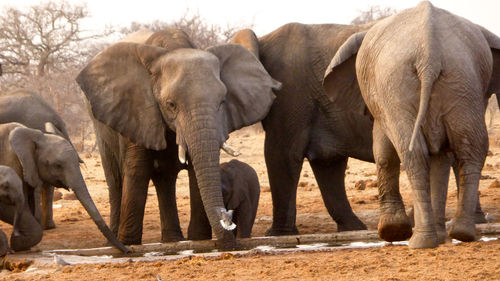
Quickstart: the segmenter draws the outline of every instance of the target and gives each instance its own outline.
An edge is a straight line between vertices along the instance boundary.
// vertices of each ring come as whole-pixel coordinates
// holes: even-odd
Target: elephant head
[[[107,226],[96,207],[89,193],[79,167],[79,158],[77,152],[69,141],[57,135],[49,134],[45,134],[38,130],[32,129],[20,125],[9,133],[9,141],[11,146],[23,168],[23,178],[26,183],[33,187],[39,186],[43,183],[49,184],[56,187],[60,187],[73,190],[75,194],[90,216],[103,234],[111,243],[124,252],[129,251],[114,235]]]
[[[165,149],[167,145],[165,134],[168,129],[176,132],[176,140],[179,152],[179,160],[184,163],[188,152],[195,172],[204,206],[213,230],[219,240],[228,235],[219,222],[225,210],[220,187],[219,152],[230,132],[262,120],[268,112],[274,99],[273,89],[279,88],[281,84],[270,77],[257,58],[241,46],[228,44],[216,46],[203,50],[186,47],[178,48],[183,32],[179,32],[170,40],[158,40],[163,47],[127,42],[120,42],[106,49],[91,60],[78,76],[77,80],[88,100],[94,117],[130,139],[134,142],[149,149],[160,150]]]
[[[13,223],[13,236],[19,236],[19,223],[21,219],[25,202],[23,191],[23,185],[22,181],[17,174],[12,168],[6,166],[0,165],[0,201],[5,204],[14,206],[15,211]]]

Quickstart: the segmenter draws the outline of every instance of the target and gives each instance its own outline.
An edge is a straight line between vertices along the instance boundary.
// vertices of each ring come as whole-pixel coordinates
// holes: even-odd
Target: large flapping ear
[[[44,135],[41,131],[33,129],[28,128],[23,126],[19,126],[11,131],[9,135],[9,141],[11,146],[13,150],[17,156],[22,166],[23,170],[23,180],[31,186],[36,188],[42,186],[42,181],[39,176],[38,169],[35,158],[36,148],[36,142]]]
[[[157,59],[166,54],[167,50],[157,47],[134,43],[118,43],[106,49],[93,58],[79,74],[76,79],[88,100],[94,117],[134,142],[147,148],[158,150],[166,148],[165,132],[166,128],[153,92],[152,78],[149,70]]]
[[[343,109],[352,109],[355,104],[343,104],[351,100],[355,102],[360,98],[359,87],[357,82],[355,65],[356,55],[366,34],[366,30],[365,32],[356,33],[350,36],[338,50],[326,70],[323,82],[323,86],[332,103],[337,107]],[[349,94],[355,88],[359,97],[347,98],[345,95]]]
[[[245,29],[238,31],[232,38],[230,44],[238,44],[243,46],[258,58],[259,58],[259,48],[257,36],[255,34],[251,29]]]
[[[500,108],[500,38],[488,30],[483,27],[479,26],[482,32],[490,47],[492,53],[493,61],[493,68],[488,90],[488,94],[496,93],[495,94],[497,98],[498,105]]]
[[[274,100],[275,96],[272,90],[277,90],[281,87],[281,83],[273,79],[267,72],[258,59],[242,46],[233,44],[226,44],[208,48],[207,51],[212,53],[219,58],[220,64],[220,78],[227,88],[227,95],[225,105],[227,113],[227,127],[229,132],[233,131],[258,122],[264,118],[269,111]]]
[[[196,48],[195,44],[191,41],[188,35],[182,30],[178,29],[167,28],[156,32],[151,35],[145,43],[145,44],[164,48],[168,51],[172,51],[179,48]]]

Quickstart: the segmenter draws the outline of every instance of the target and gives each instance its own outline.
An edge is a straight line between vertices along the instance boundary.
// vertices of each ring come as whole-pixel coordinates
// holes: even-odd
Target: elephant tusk
[[[223,151],[224,151],[228,154],[234,157],[236,157],[240,155],[241,155],[241,153],[235,150],[231,147],[225,142],[224,142],[222,146]]]
[[[183,164],[187,163],[186,162],[186,151],[182,145],[179,145],[178,151],[179,161]]]
[[[228,223],[223,220],[220,220],[220,222],[222,226],[225,230],[230,231],[234,230],[236,228],[236,224],[233,222],[230,223],[232,224],[226,224]]]

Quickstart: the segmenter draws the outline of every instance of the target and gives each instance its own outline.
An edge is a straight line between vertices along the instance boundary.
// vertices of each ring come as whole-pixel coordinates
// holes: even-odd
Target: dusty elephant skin
[[[14,225],[19,224],[19,235],[14,231],[11,240],[11,246],[13,250],[26,250],[35,245],[41,240],[43,229],[34,216],[37,192],[43,184],[72,189],[85,209],[103,234],[111,243],[124,252],[129,252],[117,239],[108,227],[99,213],[88,191],[79,167],[78,155],[71,144],[65,139],[59,136],[51,134],[45,134],[38,130],[28,128],[19,123],[0,124],[0,146],[3,153],[0,157],[0,165],[5,165],[11,167],[23,181],[24,188],[25,208],[18,223],[15,207],[5,206],[0,211],[0,219]]]
[[[260,193],[260,186],[258,177],[254,169],[245,163],[234,159],[228,162],[221,163],[221,177],[223,198],[226,209],[233,210],[233,222],[236,224],[237,228],[235,229],[236,237],[241,238],[247,238],[251,237],[252,228],[254,223],[257,211]]]
[[[210,225],[222,247],[233,247],[235,243],[234,235],[219,223],[225,212],[220,184],[219,151],[231,131],[260,121],[267,114],[274,99],[273,89],[279,88],[280,83],[272,79],[260,63],[250,52],[238,45],[221,45],[202,50],[196,49],[186,34],[179,30],[167,29],[148,36],[145,31],[126,42],[121,42],[111,46],[93,58],[76,79],[87,98],[91,114],[95,120],[99,147],[110,192],[111,214],[111,228],[125,244],[141,244],[144,211],[148,182],[152,178],[158,194],[162,227],[162,241],[173,241],[183,239],[180,228],[175,200],[175,183],[178,170],[187,166],[190,181],[191,221],[188,230],[188,239],[210,239],[213,233],[201,231]]]
[[[324,84],[333,100],[346,94],[338,84],[346,80],[342,76],[346,68],[356,73],[363,98],[374,117],[373,141],[381,203],[381,216],[378,228],[380,236],[387,241],[404,239],[411,232],[399,191],[398,181],[400,158],[406,171],[412,187],[415,209],[415,230],[410,240],[409,248],[426,248],[435,247],[447,237],[444,219],[445,203],[451,162],[446,152],[452,151],[459,167],[459,183],[460,187],[457,210],[449,236],[464,241],[471,241],[475,239],[474,213],[478,196],[478,184],[488,148],[487,132],[484,120],[485,108],[491,93],[498,93],[500,68],[500,38],[481,27],[441,9],[435,8],[430,2],[422,2],[416,7],[380,21],[367,31],[353,35],[345,42],[333,59],[326,73]]]
[[[57,112],[42,97],[35,93],[27,90],[20,89],[8,92],[6,95],[0,97],[0,123],[18,122],[30,128],[39,130],[45,133],[49,133],[61,136],[71,143],[71,141],[64,122]],[[55,228],[55,224],[53,220],[53,215],[52,208],[54,187],[45,185],[41,190],[41,211],[37,211],[36,219],[43,225],[44,229],[50,229]]]
[[[273,223],[266,235],[280,235],[297,234],[296,219],[296,202],[297,186],[304,158],[308,159],[314,173],[326,207],[330,215],[337,223],[339,231],[367,229],[353,212],[346,195],[344,179],[348,156],[367,161],[373,161],[371,128],[372,120],[361,97],[356,82],[346,86],[344,90],[358,94],[347,95],[335,102],[343,107],[350,108],[354,113],[347,111],[339,112],[334,110],[321,84],[325,69],[341,44],[352,34],[367,29],[369,25],[355,26],[330,24],[318,25],[308,25],[292,23],[283,26],[265,36],[257,38],[251,30],[241,30],[233,37],[232,42],[243,45],[258,57],[271,76],[282,83],[282,90],[275,91],[276,100],[267,116],[262,122],[266,132],[265,145],[265,155],[273,201]],[[356,75],[348,73],[348,80]]]
[[[6,214],[7,212],[11,212],[13,229],[11,241],[15,244],[19,237],[26,234],[28,229],[24,229],[25,223],[22,223],[22,215],[25,210],[25,200],[23,192],[23,185],[22,181],[13,169],[7,166],[0,165],[0,209],[2,213]],[[9,246],[7,237],[4,232],[0,230],[0,256],[4,256],[12,251]],[[35,238],[32,243],[38,243],[42,236],[34,234]],[[19,246],[15,245],[19,250]],[[1,214],[0,217],[4,217]],[[32,246],[30,245],[26,247]]]

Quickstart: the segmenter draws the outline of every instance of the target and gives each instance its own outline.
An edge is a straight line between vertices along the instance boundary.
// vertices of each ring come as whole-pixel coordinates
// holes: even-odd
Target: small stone
[[[54,202],[62,199],[63,195],[60,191],[55,190],[54,192],[53,199]]]
[[[489,186],[488,188],[500,188],[500,181],[497,179],[495,179]]]
[[[366,188],[366,182],[365,180],[361,180],[355,183],[355,189],[358,190],[365,190]]]

